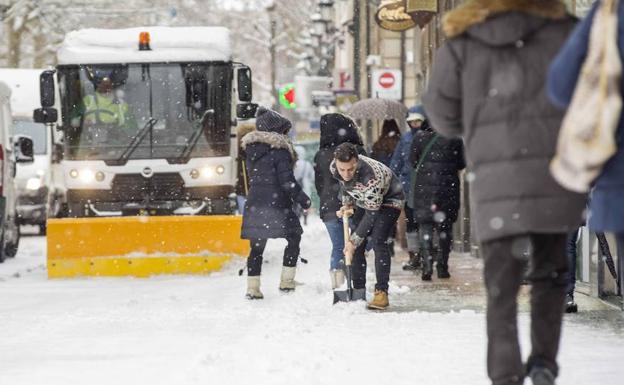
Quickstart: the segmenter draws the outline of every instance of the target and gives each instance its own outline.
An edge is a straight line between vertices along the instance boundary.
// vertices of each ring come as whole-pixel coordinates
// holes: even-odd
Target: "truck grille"
[[[147,195],[152,200],[179,200],[184,199],[184,182],[181,176],[177,173],[161,173],[155,174],[150,178],[146,178],[139,174],[119,174],[114,177],[112,183],[112,192],[115,197],[120,200],[131,201],[144,201]]]

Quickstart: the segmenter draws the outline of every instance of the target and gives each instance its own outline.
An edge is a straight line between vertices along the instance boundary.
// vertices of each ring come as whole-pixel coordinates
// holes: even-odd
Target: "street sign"
[[[402,96],[402,74],[400,70],[388,69],[378,69],[372,71],[371,84],[372,97],[377,98],[381,98],[395,100],[401,100]]]
[[[395,84],[395,79],[394,75],[390,72],[385,72],[380,75],[378,82],[379,80],[379,85],[383,88],[388,89],[392,88]]]
[[[354,78],[349,70],[345,69],[335,69],[333,76],[333,91],[338,93],[353,92],[355,88],[354,85]]]

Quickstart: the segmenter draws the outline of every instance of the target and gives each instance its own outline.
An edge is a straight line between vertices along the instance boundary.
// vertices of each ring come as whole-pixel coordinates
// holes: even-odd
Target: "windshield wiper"
[[[215,111],[212,109],[205,111],[197,126],[187,144],[183,150],[173,163],[187,163],[190,158],[192,152],[197,144],[203,133],[207,122],[209,123],[207,127],[210,132],[214,131],[215,119]]]
[[[126,148],[119,158],[115,159],[117,160],[107,161],[112,165],[123,165],[127,162],[129,158],[139,145],[142,141],[152,129],[158,120],[154,118],[150,118],[147,122],[139,131]]]

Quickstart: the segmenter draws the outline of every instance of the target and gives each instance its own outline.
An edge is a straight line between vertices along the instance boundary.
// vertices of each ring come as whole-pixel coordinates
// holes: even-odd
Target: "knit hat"
[[[412,107],[411,107],[408,112],[408,116],[406,120],[407,122],[417,120],[426,121],[424,109],[421,105],[417,105]]]
[[[258,131],[273,132],[281,134],[284,134],[293,127],[289,120],[278,113],[272,110],[263,107],[259,107],[256,114],[256,128]]]

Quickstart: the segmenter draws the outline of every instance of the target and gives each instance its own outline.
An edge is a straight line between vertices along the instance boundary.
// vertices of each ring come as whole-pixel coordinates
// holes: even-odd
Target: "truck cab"
[[[237,155],[236,134],[237,116],[242,119],[253,117],[255,105],[251,103],[251,75],[249,67],[232,62],[228,30],[220,27],[144,27],[120,30],[82,30],[68,34],[58,53],[58,67],[42,75],[42,108],[35,112],[38,121],[50,121],[56,112],[45,97],[51,93],[54,82],[50,77],[55,76],[60,96],[61,119],[58,127],[63,137],[62,175],[67,192],[66,215],[71,217],[125,216],[132,215],[191,215],[232,214],[235,202],[234,189],[237,173],[235,160]]]

